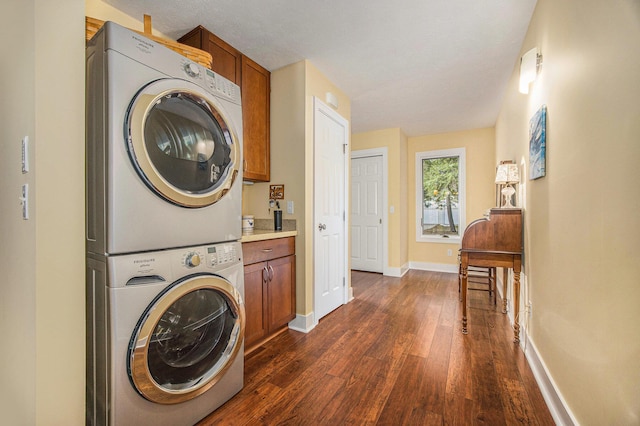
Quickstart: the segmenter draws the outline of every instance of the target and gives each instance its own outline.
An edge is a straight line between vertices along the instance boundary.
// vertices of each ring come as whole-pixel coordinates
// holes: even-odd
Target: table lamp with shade
[[[512,164],[502,164],[498,165],[495,182],[497,184],[504,185],[501,191],[504,200],[500,208],[516,208],[511,202],[512,197],[515,193],[515,190],[512,185],[520,181],[519,169],[517,164],[510,163]]]

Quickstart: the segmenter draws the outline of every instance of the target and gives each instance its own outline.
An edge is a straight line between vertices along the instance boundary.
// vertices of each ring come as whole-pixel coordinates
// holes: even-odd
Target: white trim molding
[[[305,333],[309,333],[318,323],[315,319],[315,316],[313,312],[306,315],[296,314],[296,316],[293,320],[289,322],[288,326],[292,330]]]
[[[538,351],[532,340],[527,335],[526,342],[523,348],[526,358],[545,401],[556,424],[560,426],[574,426],[579,424],[572,412],[570,411],[566,402],[559,391]]]
[[[413,262],[413,261],[409,263],[410,270],[411,269],[438,272],[453,273],[458,274],[458,270],[459,268],[457,264],[446,264],[423,262]]]
[[[405,263],[405,264],[400,267],[385,267],[383,274],[385,276],[397,277],[401,277],[405,275],[409,270],[409,265]]]

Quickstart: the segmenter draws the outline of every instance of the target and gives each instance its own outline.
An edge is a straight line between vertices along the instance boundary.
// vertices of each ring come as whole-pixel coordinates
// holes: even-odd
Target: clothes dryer
[[[240,90],[236,84],[167,48],[161,44],[111,22],[107,22],[87,44],[87,251],[99,254],[120,254],[237,240],[241,237],[242,133],[242,112]]]
[[[235,395],[243,386],[244,348],[244,284],[241,243],[237,242],[107,257],[90,254],[88,259],[87,316],[88,345],[87,374],[87,425],[130,425],[193,425]]]

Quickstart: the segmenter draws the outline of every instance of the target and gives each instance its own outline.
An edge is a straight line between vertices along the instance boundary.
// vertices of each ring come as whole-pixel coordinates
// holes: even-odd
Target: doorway
[[[388,203],[387,198],[387,178],[388,174],[387,161],[387,147],[371,149],[351,151],[351,268],[356,270],[381,273],[385,272],[388,256],[388,220],[386,207]]]
[[[360,157],[352,158],[351,165],[351,221],[350,225],[351,247],[351,268],[356,270],[383,273],[382,254],[382,201],[381,197],[382,177],[382,156],[372,156],[370,157]]]

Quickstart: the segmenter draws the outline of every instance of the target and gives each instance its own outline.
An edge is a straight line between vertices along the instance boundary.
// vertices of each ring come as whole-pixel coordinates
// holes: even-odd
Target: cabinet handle
[[[266,265],[262,270],[262,275],[263,283],[267,283],[268,281],[268,271]]]
[[[273,251],[273,249],[272,248],[269,248],[265,249],[260,250],[264,253],[269,253]]]
[[[268,265],[269,271],[269,275],[268,273],[269,279],[269,281],[272,281],[274,276],[274,271],[272,266],[270,265]]]

